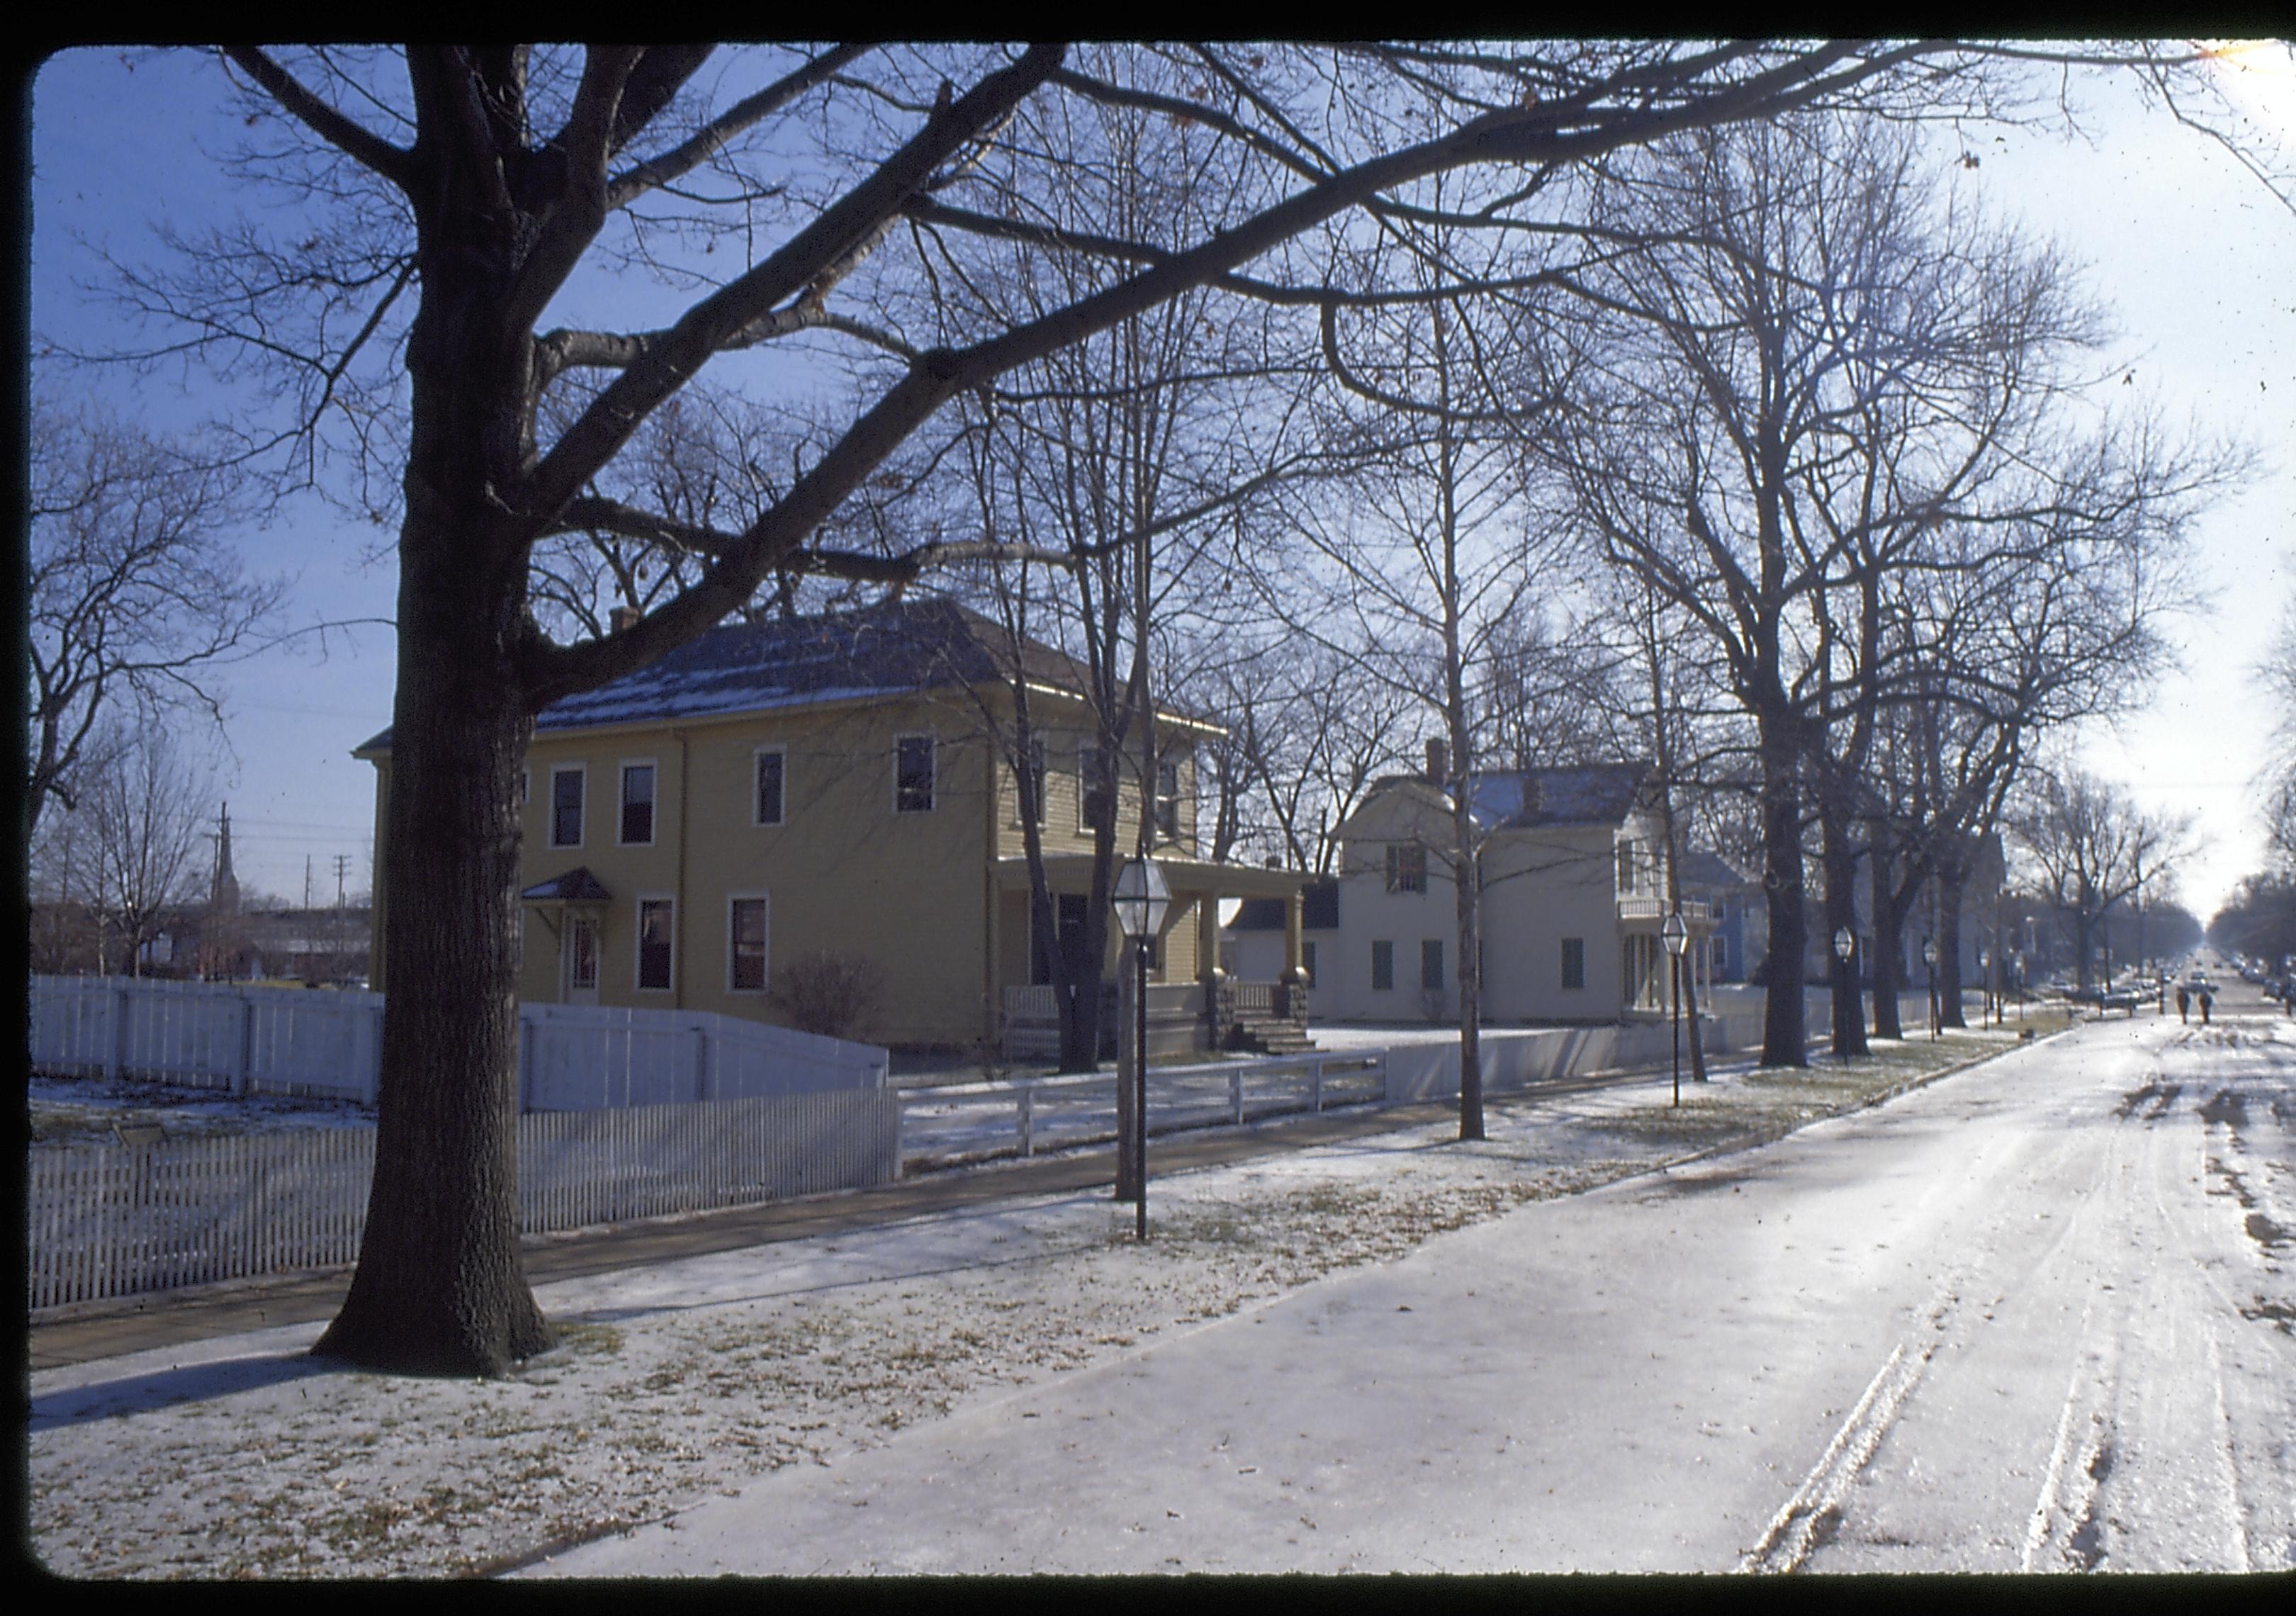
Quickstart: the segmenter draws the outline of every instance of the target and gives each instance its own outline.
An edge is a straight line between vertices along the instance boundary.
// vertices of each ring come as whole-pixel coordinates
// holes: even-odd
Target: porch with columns
[[[1172,898],[1152,955],[1148,1003],[1151,1059],[1239,1047],[1300,1046],[1306,1039],[1307,992],[1301,946],[1303,874],[1157,855]],[[1029,877],[1025,857],[1005,857],[995,861],[991,976],[997,988],[996,1039],[1008,1059],[1046,1058],[1058,1052],[1058,1007],[1029,917]],[[1219,905],[1227,898],[1280,898],[1285,913],[1284,966],[1275,981],[1250,982],[1230,979],[1219,968]],[[1081,911],[1089,901],[1093,859],[1087,853],[1047,854],[1043,863],[1059,923],[1093,923]],[[1111,971],[1122,958],[1122,940],[1109,913],[1097,918],[1110,931],[1104,959]],[[1115,1001],[1113,977],[1102,981],[1104,1009]],[[1103,1016],[1103,1029],[1113,1028],[1112,1008]]]

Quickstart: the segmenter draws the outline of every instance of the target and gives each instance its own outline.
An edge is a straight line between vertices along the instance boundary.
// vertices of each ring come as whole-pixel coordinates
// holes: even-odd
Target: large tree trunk
[[[1961,956],[1960,941],[1962,901],[1964,875],[1960,860],[1941,864],[1937,872],[1939,909],[1938,961],[1937,976],[1942,1026],[1965,1029],[1966,1021],[1962,1003]]]
[[[1899,1012],[1899,996],[1903,980],[1901,939],[1904,917],[1895,896],[1896,859],[1887,818],[1877,816],[1873,822],[1870,881],[1874,939],[1867,961],[1872,993],[1874,1038],[1903,1039],[1903,1031]]]
[[[1762,1067],[1805,1067],[1807,1035],[1802,978],[1808,936],[1798,771],[1801,752],[1796,725],[1783,714],[1765,714],[1759,718],[1765,865],[1763,880],[1769,929]]]
[[[414,1373],[496,1374],[553,1341],[524,1276],[518,1245],[515,1149],[519,847],[517,780],[530,728],[499,616],[485,590],[472,588],[465,558],[438,542],[403,544],[398,680],[384,857],[391,917],[384,936],[386,997],[375,1169],[359,1257],[347,1300],[315,1350],[373,1367]]]
[[[1463,758],[1450,782],[1443,783],[1452,798],[1457,948],[1458,1014],[1460,1064],[1459,1138],[1479,1141],[1486,1136],[1480,1051],[1480,882],[1466,784],[1467,770]],[[1454,730],[1454,745],[1460,744],[1458,730]]]
[[[1857,849],[1849,834],[1848,820],[1837,803],[1830,801],[1821,810],[1821,855],[1824,867],[1826,938],[1832,993],[1832,1053],[1845,1060],[1869,1053],[1855,953],[1845,961],[1831,943],[1843,928],[1857,935],[1854,898]]]
[[[524,1276],[518,1245],[515,1150],[519,855],[518,783],[535,705],[521,660],[533,644],[525,543],[496,522],[498,488],[512,485],[532,448],[534,393],[530,336],[503,320],[531,225],[499,209],[485,176],[444,162],[415,201],[423,296],[406,350],[414,396],[399,553],[398,667],[383,864],[390,911],[384,938],[386,987],[375,1171],[359,1259],[345,1305],[314,1350],[386,1370],[491,1375],[553,1342]]]

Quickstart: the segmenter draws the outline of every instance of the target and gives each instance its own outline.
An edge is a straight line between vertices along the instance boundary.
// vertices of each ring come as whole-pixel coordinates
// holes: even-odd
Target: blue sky
[[[2205,846],[2184,874],[2184,898],[2204,917],[2263,854],[2251,780],[2271,716],[2251,677],[2296,578],[2296,216],[2202,136],[2139,106],[2125,86],[2085,90],[2087,142],[2052,133],[1971,127],[1964,141],[1981,164],[1956,176],[2087,262],[2092,287],[2116,309],[2124,334],[2114,355],[2172,422],[2247,436],[2268,458],[2267,474],[2205,519],[2194,581],[2211,595],[2210,609],[2176,627],[2184,665],[2135,717],[2091,728],[2077,743],[2083,762],[2132,786],[2149,806],[2196,814]],[[222,76],[209,58],[84,49],[51,59],[32,86],[33,330],[42,335],[97,341],[111,316],[75,284],[99,275],[89,244],[141,250],[154,223],[217,218],[245,206],[208,155],[230,132],[215,121]],[[389,722],[395,648],[389,627],[368,625],[235,668],[226,679],[233,756],[222,765],[242,882],[299,900],[308,856],[319,897],[332,898],[335,854],[352,855],[351,888],[368,883],[373,774],[347,751]],[[294,575],[298,620],[389,618],[396,574],[379,553],[390,538],[307,499],[244,541],[252,569]],[[2284,53],[2254,58],[2235,89],[2263,125],[2296,142],[2296,80]],[[163,429],[196,420],[201,401],[152,381],[118,392],[121,405]]]

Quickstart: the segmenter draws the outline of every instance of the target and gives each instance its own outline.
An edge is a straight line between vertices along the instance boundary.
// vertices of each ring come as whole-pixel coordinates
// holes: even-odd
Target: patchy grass
[[[1951,1064],[2015,1042],[2013,1031],[1879,1046],[1868,1062],[1734,1077],[1685,1094],[1684,1106],[1617,1106],[1609,1095],[1572,1112],[1526,1095],[1493,1100],[1487,1142],[1461,1144],[1439,1125],[1154,1180],[1148,1243],[1131,1240],[1132,1208],[1091,1195],[1017,1202],[986,1222],[930,1219],[768,1247],[644,1274],[648,1307],[616,1306],[611,1282],[581,1282],[595,1318],[550,1297],[561,1344],[503,1381],[473,1383],[341,1373],[188,1397],[164,1407],[45,1426],[30,1437],[30,1532],[36,1553],[61,1576],[142,1579],[452,1576],[484,1573],[548,1547],[629,1528],[794,1464],[825,1464],[976,1400],[1070,1373],[1335,1273],[1398,1258],[1431,1237],[1714,1148],[1851,1109]],[[813,1263],[874,1261],[825,1285]],[[34,1389],[68,1383],[44,1371]]]

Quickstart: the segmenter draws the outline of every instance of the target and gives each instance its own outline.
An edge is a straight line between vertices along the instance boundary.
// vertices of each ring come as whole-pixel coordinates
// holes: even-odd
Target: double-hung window
[[[1394,985],[1394,946],[1392,940],[1376,940],[1372,943],[1372,988],[1375,991],[1391,990]]]
[[[578,765],[552,769],[551,828],[550,845],[554,848],[578,849],[583,843],[584,826],[585,767]]]
[[[637,906],[637,988],[649,991],[668,991],[672,988],[674,959],[674,899],[665,898],[640,898]]]
[[[768,899],[764,896],[735,896],[729,899],[729,989],[735,992],[763,992],[767,987],[768,956]]]
[[[1179,833],[1179,767],[1177,760],[1164,760],[1158,763],[1154,807],[1154,824],[1157,836],[1165,842],[1177,841]]]
[[[1026,749],[1021,767],[1016,771],[1015,824],[1021,823],[1033,811],[1032,823],[1040,826],[1046,824],[1046,794],[1047,777],[1046,742],[1041,735],[1031,735]]]
[[[657,771],[652,762],[626,763],[621,767],[619,841],[623,845],[651,845],[654,840],[655,800]]]
[[[1562,939],[1561,965],[1561,988],[1567,991],[1583,990],[1586,986],[1586,947],[1584,938],[1566,937]]]
[[[1424,846],[1414,844],[1390,844],[1386,848],[1387,868],[1387,890],[1391,892],[1424,893],[1427,890],[1428,851]]]
[[[934,809],[935,775],[935,739],[929,734],[903,735],[897,740],[895,796],[895,807],[898,813],[928,813]]]
[[[1095,742],[1083,742],[1078,751],[1078,832],[1089,831],[1100,817],[1110,811],[1108,805],[1114,791],[1114,768],[1110,753]]]
[[[1430,992],[1440,992],[1445,988],[1444,945],[1440,939],[1425,939],[1422,946],[1422,988]]]
[[[784,748],[758,749],[754,757],[753,823],[760,827],[784,824],[786,756]]]

